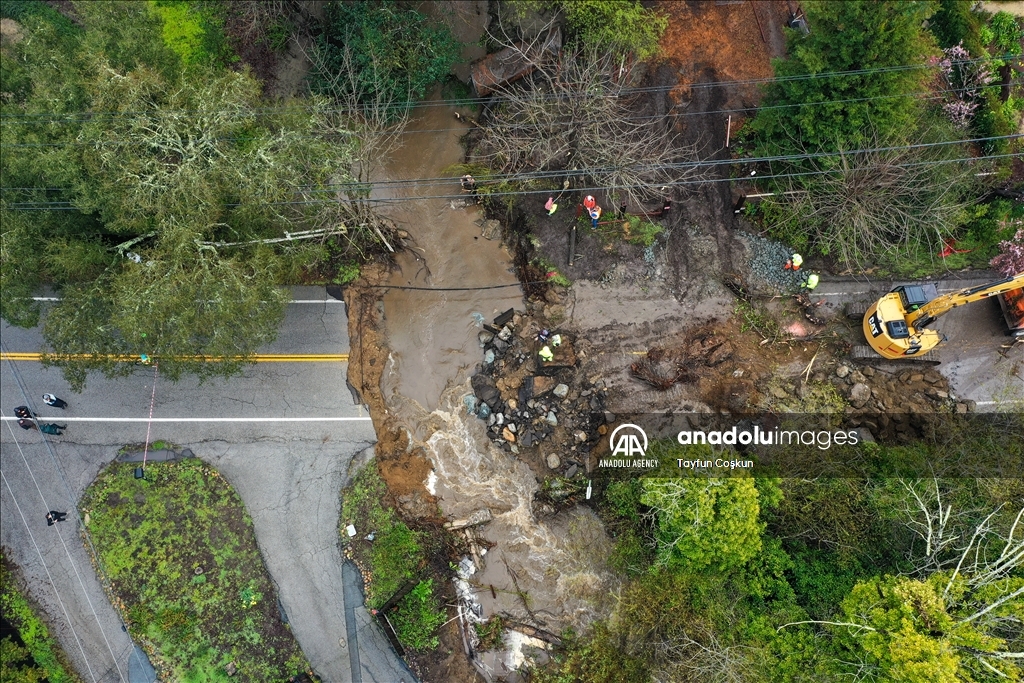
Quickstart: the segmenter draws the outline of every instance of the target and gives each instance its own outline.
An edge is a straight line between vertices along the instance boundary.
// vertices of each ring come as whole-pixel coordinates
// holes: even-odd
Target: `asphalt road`
[[[4,417],[10,417],[13,406],[26,403],[42,416],[70,425],[63,436],[43,438],[37,431],[23,431],[7,418],[0,427],[3,480],[0,484],[0,542],[28,579],[30,593],[47,613],[68,655],[85,681],[128,681],[132,643],[102,590],[74,518],[79,495],[125,443],[165,440],[190,450],[219,469],[240,494],[253,519],[258,542],[295,635],[317,673],[327,682],[395,683],[414,680],[362,607],[358,572],[345,572],[338,544],[339,489],[344,485],[352,459],[377,441],[363,406],[354,405],[345,383],[346,364],[339,362],[259,363],[238,377],[201,383],[189,377],[175,384],[162,380],[154,367],[139,367],[131,377],[112,381],[92,374],[82,395],[70,394],[58,371],[31,361],[3,361],[0,373]],[[296,288],[277,341],[260,352],[272,354],[349,352],[344,304],[325,296],[323,288]],[[14,328],[2,323],[3,351],[39,351],[40,331]],[[44,392],[53,392],[71,403],[66,412],[49,408],[40,401]],[[71,512],[68,522],[47,528],[43,515],[51,509]]]

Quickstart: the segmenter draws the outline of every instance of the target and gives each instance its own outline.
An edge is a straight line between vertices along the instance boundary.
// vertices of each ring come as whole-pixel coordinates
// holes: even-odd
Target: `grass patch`
[[[399,639],[406,647],[420,651],[434,649],[439,646],[439,638],[436,634],[437,630],[448,618],[433,590],[433,578],[418,583],[414,589],[399,601],[394,611],[389,617]]]
[[[605,218],[605,222],[600,223],[596,231],[592,227],[592,220],[585,211],[578,219],[581,226],[585,225],[587,230],[595,232],[606,246],[612,245],[617,241],[623,241],[629,244],[651,247],[655,242],[657,238],[664,230],[663,226],[654,222],[635,215],[629,215],[624,218],[608,221],[609,216]]]
[[[366,600],[367,605],[372,608],[379,608],[409,581],[413,580],[426,564],[423,533],[409,528],[385,502],[387,489],[374,460],[362,469],[349,487],[342,491],[341,538],[351,557],[369,577]],[[352,524],[358,531],[351,539],[345,529]],[[367,539],[372,534],[374,539]]]
[[[0,17],[12,19],[22,24],[31,24],[34,19],[52,25],[59,36],[66,37],[77,36],[79,32],[78,28],[66,17],[52,7],[39,0],[3,0],[0,4]]]
[[[238,680],[279,681],[308,670],[308,664],[288,627],[280,621],[275,591],[258,550],[251,522],[239,497],[216,470],[196,458],[176,462],[148,464],[145,480],[132,477],[133,463],[114,463],[103,471],[84,494],[80,508],[90,516],[89,530],[109,576],[113,598],[125,614],[133,636],[142,643],[165,679],[193,682],[229,682],[225,667],[233,661],[238,669]]]
[[[161,19],[163,25],[162,36],[164,44],[177,55],[185,66],[196,64],[201,65],[225,64],[239,60],[237,56],[233,55],[227,43],[224,32],[223,5],[215,2],[197,2],[193,0],[149,0],[149,7],[153,14]]]
[[[503,647],[503,638],[505,630],[505,621],[501,615],[497,615],[482,623],[475,623],[474,628],[480,641],[479,649],[484,651],[489,650],[496,650]]]
[[[41,681],[46,680],[50,683],[76,683],[81,681],[66,662],[66,657],[55,639],[51,636],[47,627],[36,615],[30,603],[18,588],[13,571],[8,565],[6,557],[0,555],[0,611],[16,630],[24,646],[18,645],[13,638],[8,637],[0,641],[0,681]]]

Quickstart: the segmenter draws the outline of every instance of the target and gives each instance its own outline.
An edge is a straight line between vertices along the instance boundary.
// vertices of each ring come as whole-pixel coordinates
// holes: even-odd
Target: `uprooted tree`
[[[911,559],[916,568],[911,575],[879,576],[858,582],[844,599],[837,614],[827,620],[784,624],[780,630],[803,624],[815,624],[830,636],[831,670],[834,676],[857,680],[904,681],[908,683],[982,683],[1020,679],[1024,657],[1024,579],[1019,572],[1024,563],[1024,509],[1001,505],[987,514],[965,504],[952,481],[937,479],[901,481],[907,525],[919,540]]]
[[[523,63],[535,67],[531,74],[517,82],[496,87],[497,102],[479,148],[480,155],[494,171],[515,180],[517,175],[557,177],[558,183],[566,176],[578,177],[585,186],[607,188],[611,194],[628,199],[635,206],[663,195],[662,188],[702,177],[702,168],[696,163],[698,155],[695,146],[682,145],[665,121],[646,113],[642,95],[629,85],[636,82],[633,64],[608,52],[585,44],[565,48],[557,55],[542,46],[551,39],[545,30],[532,42],[515,41],[499,27],[492,38],[515,52]]]

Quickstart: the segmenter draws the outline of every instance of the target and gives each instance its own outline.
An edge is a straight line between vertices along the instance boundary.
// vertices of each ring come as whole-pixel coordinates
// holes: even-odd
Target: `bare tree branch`
[[[558,56],[543,47],[548,36],[543,32],[530,43],[513,41],[500,24],[491,37],[519,55],[521,60],[534,66],[533,73],[519,82],[495,86],[499,103],[494,109],[479,149],[493,169],[510,174],[539,171],[586,169],[579,175],[585,175],[593,186],[611,188],[611,194],[628,198],[635,206],[664,195],[662,188],[681,181],[700,177],[700,170],[687,163],[697,160],[697,147],[682,145],[661,120],[636,121],[641,96],[625,87],[633,78],[632,65],[593,48],[564,49]]]

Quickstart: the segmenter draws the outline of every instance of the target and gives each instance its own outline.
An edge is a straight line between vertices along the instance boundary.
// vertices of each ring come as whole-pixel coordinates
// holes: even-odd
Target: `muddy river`
[[[606,608],[614,580],[602,562],[612,547],[599,521],[588,508],[573,510],[540,519],[531,505],[539,484],[531,469],[513,455],[494,448],[486,436],[484,422],[467,413],[462,397],[470,393],[469,379],[483,358],[478,336],[483,324],[511,307],[522,312],[525,303],[512,266],[512,258],[497,234],[488,239],[483,234],[484,211],[470,196],[464,195],[452,166],[464,162],[465,150],[459,140],[471,127],[438,93],[415,109],[398,146],[374,175],[376,198],[392,199],[381,208],[408,236],[405,251],[398,254],[381,303],[389,358],[380,384],[388,412],[404,424],[412,438],[412,449],[421,446],[433,466],[422,487],[436,496],[444,516],[459,520],[488,509],[493,520],[474,531],[481,541],[464,561],[463,610],[469,620],[482,620],[499,613],[557,634],[565,626],[584,627]],[[511,634],[508,651],[475,659],[474,664],[489,680],[521,666],[523,636]],[[466,16],[456,35],[472,50],[482,34],[487,3],[455,3]],[[436,179],[429,182],[401,183],[411,179]],[[480,5],[483,14],[470,10]]]
[[[521,311],[525,306],[509,253],[497,237],[491,241],[482,235],[483,208],[462,194],[457,178],[431,183],[383,184],[377,197],[394,198],[382,210],[410,235],[406,250],[398,255],[383,298],[384,330],[388,339],[389,361],[381,385],[388,410],[405,424],[416,446],[422,446],[434,467],[423,487],[436,495],[444,515],[457,520],[486,508],[494,519],[475,533],[494,546],[475,557],[465,607],[470,619],[482,620],[499,613],[556,633],[569,624],[578,628],[590,622],[601,609],[612,580],[601,561],[611,547],[598,520],[587,508],[538,519],[531,506],[539,484],[528,466],[513,455],[495,449],[485,435],[485,423],[466,412],[462,398],[470,392],[469,379],[483,355],[477,336],[483,324],[511,307]],[[452,177],[450,167],[465,160],[460,138],[470,126],[454,117],[455,109],[435,97],[416,109],[397,150],[384,162],[381,181]],[[488,677],[516,668],[523,661],[515,646],[509,652],[475,662]]]
[[[428,288],[433,291],[391,288],[384,296],[384,311],[394,367],[385,389],[385,396],[400,395],[428,411],[433,410],[447,384],[465,379],[482,357],[477,338],[483,320],[489,322],[499,313],[510,308],[523,308],[522,292],[518,286],[473,291],[469,288],[517,283],[510,256],[498,239],[488,240],[481,236],[483,208],[460,196],[460,183],[456,180],[417,184],[397,184],[384,187],[396,198],[383,211],[411,235],[410,249],[397,255],[397,265],[388,283],[397,286]],[[440,102],[436,97],[416,109],[402,139],[404,144],[392,153],[384,168],[385,180],[394,181],[443,177],[448,168],[463,161],[464,151],[458,140],[470,127],[454,118],[455,109]],[[456,199],[429,198],[448,195]]]
[[[423,446],[434,468],[423,486],[435,495],[446,517],[460,520],[486,508],[494,519],[475,533],[494,547],[476,557],[466,593],[468,618],[482,620],[499,613],[556,633],[569,624],[580,629],[601,611],[612,579],[601,561],[611,549],[599,520],[586,508],[537,519],[531,504],[539,485],[530,467],[511,454],[494,448],[486,436],[484,422],[467,413],[462,398],[471,392],[468,381],[483,354],[477,336],[483,324],[509,308],[525,308],[520,287],[470,290],[516,282],[510,255],[497,238],[489,241],[482,234],[483,210],[470,198],[460,196],[460,183],[455,179],[433,184],[385,185],[383,190],[396,200],[383,209],[410,237],[411,249],[399,254],[383,300],[384,325],[390,353],[382,388],[389,412],[400,417],[418,446]],[[450,176],[449,167],[463,161],[464,150],[458,139],[469,129],[436,97],[417,110],[404,135],[404,145],[384,164],[385,181]],[[503,655],[490,654],[474,662],[488,676],[517,668],[523,660],[515,647]]]

